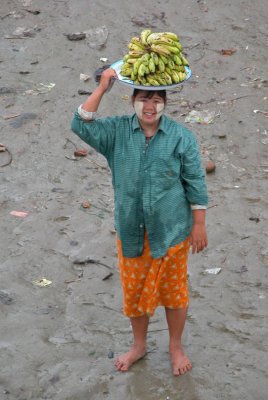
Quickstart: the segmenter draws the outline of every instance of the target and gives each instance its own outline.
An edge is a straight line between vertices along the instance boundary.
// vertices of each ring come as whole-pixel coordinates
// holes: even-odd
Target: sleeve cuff
[[[93,120],[94,120],[96,116],[96,112],[91,112],[85,111],[82,107],[82,103],[78,108],[78,113],[83,120],[88,120],[86,121]]]
[[[207,206],[203,205],[191,204],[191,210],[196,210],[200,209],[205,210],[207,209]]]

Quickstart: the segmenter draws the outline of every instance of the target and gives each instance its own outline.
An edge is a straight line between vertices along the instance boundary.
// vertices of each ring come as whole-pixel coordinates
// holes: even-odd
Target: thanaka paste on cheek
[[[142,119],[143,113],[144,102],[136,100],[134,102],[134,109],[139,119]],[[163,103],[160,103],[156,105],[156,113],[154,116],[155,121],[157,121],[162,116],[165,106]]]

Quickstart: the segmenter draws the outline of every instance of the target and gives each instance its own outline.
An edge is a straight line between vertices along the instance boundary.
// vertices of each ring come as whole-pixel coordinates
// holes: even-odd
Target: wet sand
[[[268,146],[267,119],[268,104],[267,91],[267,5],[265,0],[231,2],[182,0],[179,7],[176,1],[97,2],[75,1],[7,0],[0,5],[1,32],[0,51],[0,141],[8,150],[0,153],[0,165],[11,162],[0,169],[1,254],[0,259],[0,398],[4,400],[98,400],[166,399],[203,400],[227,399],[262,400],[267,399],[267,281],[268,253],[267,210]],[[93,91],[95,84],[93,78],[86,82],[80,81],[80,73],[92,75],[103,63],[100,58],[108,58],[108,63],[120,59],[126,53],[128,40],[144,27],[151,27],[153,31],[172,31],[179,34],[193,72],[192,80],[169,94],[167,113],[182,124],[191,110],[214,113],[213,122],[207,125],[186,123],[198,136],[205,164],[209,158],[216,163],[216,172],[206,175],[210,199],[207,215],[209,246],[202,254],[190,257],[189,265],[190,307],[184,336],[185,350],[194,365],[191,372],[178,378],[172,377],[168,354],[168,336],[163,309],[158,309],[149,326],[149,354],[124,375],[114,370],[112,357],[129,348],[131,338],[129,321],[121,313],[122,296],[118,273],[113,222],[113,195],[110,175],[105,159],[92,150],[70,131],[72,112],[87,98],[77,90]],[[117,82],[102,103],[98,115],[132,113],[129,98],[132,89]],[[89,40],[69,41],[66,35],[104,26],[109,32],[106,46],[96,49]],[[73,159],[75,147],[90,150],[86,158]],[[27,30],[24,38],[10,38],[18,27]],[[33,282],[44,278],[52,282],[49,286],[40,288]],[[12,211],[27,212],[25,217],[10,215]],[[230,56],[221,54],[226,49],[235,49]],[[216,275],[207,271],[216,268],[222,269]],[[81,206],[86,200],[90,203],[89,209]]]

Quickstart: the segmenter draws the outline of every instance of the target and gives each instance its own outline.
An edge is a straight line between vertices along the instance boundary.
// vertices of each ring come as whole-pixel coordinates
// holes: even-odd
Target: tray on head
[[[122,83],[131,87],[143,90],[165,90],[172,89],[178,86],[179,86],[185,82],[190,78],[192,73],[190,68],[186,66],[185,65],[186,75],[186,79],[183,81],[169,85],[151,86],[147,86],[135,84],[132,80],[127,77],[122,76],[120,72],[121,71],[121,67],[123,64],[123,60],[118,60],[111,65],[110,68],[114,69],[117,74],[118,80]]]

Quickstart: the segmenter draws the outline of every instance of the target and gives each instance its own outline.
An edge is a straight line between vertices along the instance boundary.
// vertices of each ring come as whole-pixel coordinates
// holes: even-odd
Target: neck
[[[143,130],[146,137],[152,137],[157,132],[160,121],[159,120],[153,125],[147,125],[143,123],[140,122],[140,125],[142,129]]]

